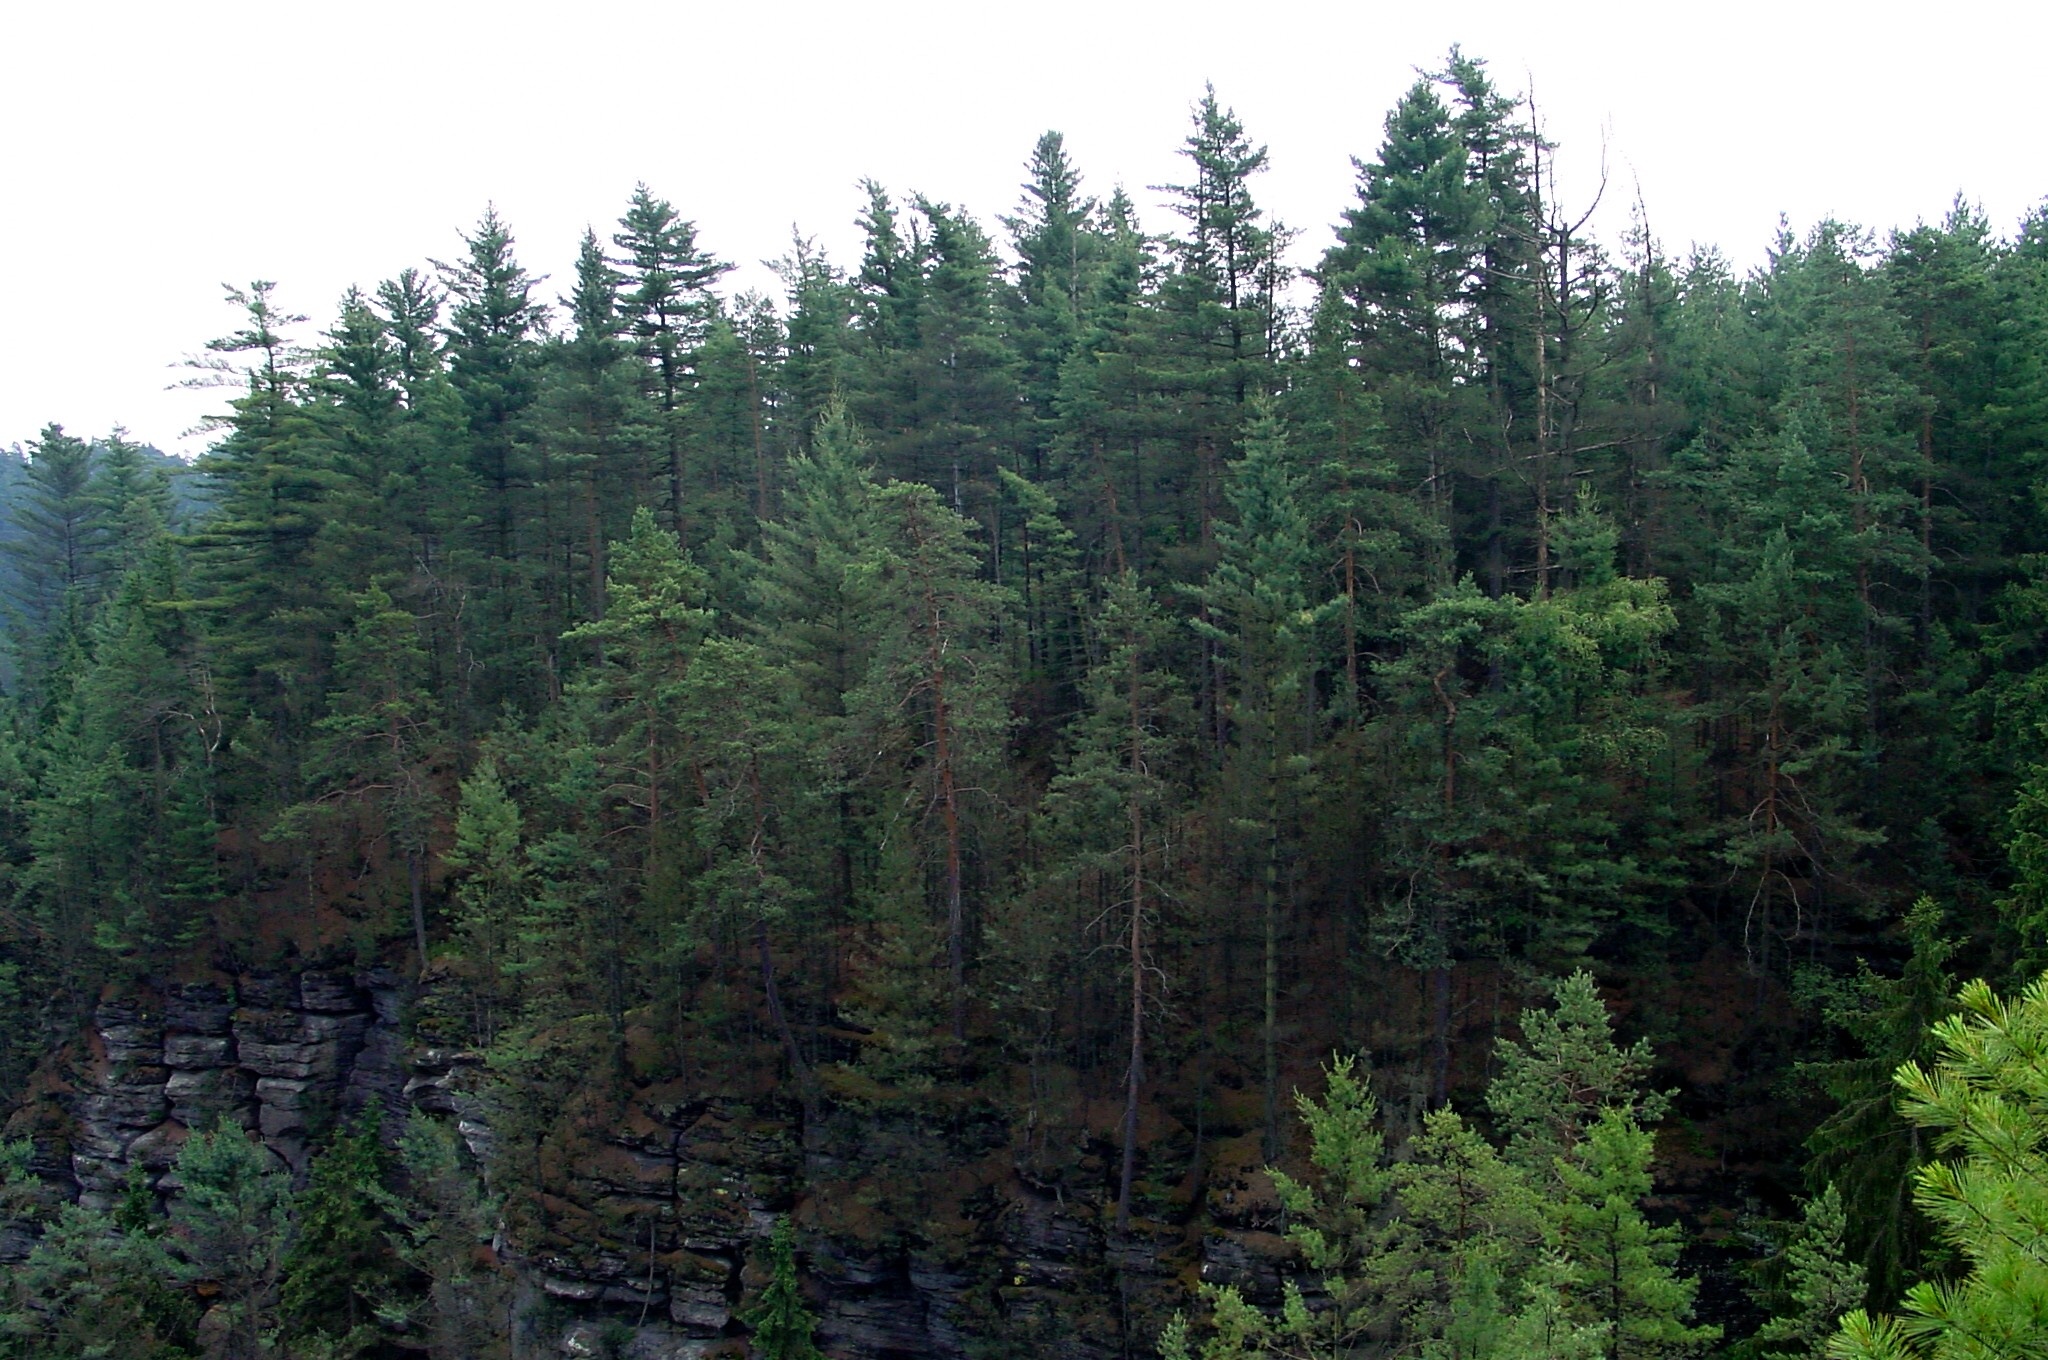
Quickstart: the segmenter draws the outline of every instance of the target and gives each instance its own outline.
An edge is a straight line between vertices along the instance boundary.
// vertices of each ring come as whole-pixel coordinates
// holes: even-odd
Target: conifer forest
[[[1879,1359],[2048,1356],[2048,211],[2001,225],[1962,200],[1934,225],[1784,229],[1754,271],[1704,247],[1667,255],[1646,210],[1620,239],[1595,240],[1526,104],[1456,48],[1398,100],[1330,224],[1279,224],[1259,203],[1267,148],[1213,89],[1194,102],[1174,185],[1107,190],[1057,132],[1021,148],[1017,204],[993,218],[872,181],[847,198],[865,247],[837,261],[799,234],[776,264],[780,295],[738,289],[697,227],[718,209],[623,185],[563,278],[537,279],[498,211],[310,320],[240,283],[184,374],[215,397],[209,451],[192,464],[115,432],[42,428],[0,458],[0,1358],[1019,1358]]]

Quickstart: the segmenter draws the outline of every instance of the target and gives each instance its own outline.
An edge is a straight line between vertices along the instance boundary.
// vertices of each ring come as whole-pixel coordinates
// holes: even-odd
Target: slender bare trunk
[[[1129,1229],[1131,1193],[1135,1168],[1140,1088],[1144,1077],[1143,1050],[1144,968],[1143,933],[1146,887],[1144,873],[1145,847],[1142,798],[1139,783],[1143,769],[1142,724],[1140,712],[1142,657],[1135,644],[1130,649],[1128,684],[1129,727],[1128,758],[1132,781],[1128,797],[1130,874],[1129,931],[1128,940],[1130,979],[1130,1047],[1122,1131],[1121,1164],[1116,1219],[1118,1231]]]
[[[427,970],[428,950],[423,896],[424,878],[423,853],[416,848],[407,851],[407,863],[412,923],[420,962],[419,966],[422,974]]]

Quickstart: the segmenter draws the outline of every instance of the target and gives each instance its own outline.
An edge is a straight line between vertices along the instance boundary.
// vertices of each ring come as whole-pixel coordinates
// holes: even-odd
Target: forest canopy
[[[1925,1317],[1985,1257],[1908,1202],[1941,1189],[1936,1143],[1895,1110],[1891,1074],[1987,1040],[2007,990],[2048,968],[2048,213],[2004,234],[1961,199],[1941,222],[1883,231],[1825,220],[1740,275],[1711,248],[1670,256],[1640,208],[1633,231],[1586,235],[1589,204],[1559,193],[1557,156],[1483,62],[1453,49],[1388,114],[1311,268],[1258,201],[1268,151],[1212,88],[1194,105],[1163,234],[1054,133],[1030,147],[1017,206],[990,222],[926,194],[862,184],[858,260],[796,240],[776,265],[782,293],[733,292],[693,220],[645,183],[551,285],[521,265],[513,226],[487,207],[450,256],[350,290],[318,321],[284,312],[273,284],[230,287],[191,380],[218,388],[212,445],[196,466],[54,426],[0,459],[0,1112],[80,1206],[27,1212],[38,1261],[0,1354],[99,1354],[50,1299],[105,1274],[156,1280],[104,1314],[159,1354],[486,1354],[510,1335],[503,1272],[606,1246],[648,1280],[635,1322],[621,1268],[549,1296],[644,1327],[714,1269],[712,1335],[774,1336],[774,1354],[813,1354],[798,1260],[828,1241],[916,1242],[956,1267],[930,1203],[1092,1205],[1089,1232],[1166,1263],[1140,1294],[1127,1270],[960,1285],[959,1333],[1025,1353],[1149,1354],[1185,1292],[1175,1262],[1221,1303],[1238,1345],[1341,1326],[1350,1301],[1316,1253],[1410,1254],[1353,1284],[1405,1318],[1430,1312],[1434,1354],[1816,1354],[1844,1311]],[[244,1016],[254,976],[395,978],[407,1050],[474,1075],[477,1105],[429,1104],[345,1076],[267,1073],[190,1120],[160,1057],[112,1055],[109,1008],[218,985]],[[687,1247],[681,1187],[585,1214],[580,1144],[737,1102],[779,1132],[749,1201],[773,1230]],[[1399,1206],[1340,1244],[1314,1219],[1324,1136],[1341,1113],[1370,1155],[1349,1172]],[[174,1093],[99,1152],[50,1131],[138,1071]],[[1548,1124],[1533,1071],[1545,1035],[1599,1070]],[[1460,1237],[1442,1219],[1455,1169],[1508,1215]],[[1575,1303],[1595,1250],[1628,1257],[1626,1306]],[[330,1079],[332,1109],[286,1125],[265,1082]],[[1858,1314],[1860,1354],[1906,1354],[1918,1336]],[[892,1119],[924,1130],[916,1152],[859,1151]],[[1281,1265],[1227,1264],[1250,1233]]]

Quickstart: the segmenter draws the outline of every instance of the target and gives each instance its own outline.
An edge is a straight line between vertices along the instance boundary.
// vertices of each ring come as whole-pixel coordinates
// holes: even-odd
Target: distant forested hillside
[[[0,740],[0,1077],[22,1172],[120,1223],[20,1212],[48,1247],[9,1323],[34,1356],[82,1312],[53,1251],[150,1251],[152,1354],[483,1355],[526,1344],[791,1346],[815,1324],[834,1355],[1149,1355],[1177,1308],[1194,1354],[1309,1353],[1261,1323],[1303,1281],[1330,1355],[1812,1355],[1841,1312],[1968,1269],[1912,1204],[1911,1173],[1939,1149],[1893,1110],[1892,1081],[1969,975],[2010,989],[2048,963],[2048,217],[1788,231],[1746,276],[1709,248],[1674,257],[1649,227],[1591,240],[1523,106],[1458,52],[1402,96],[1305,274],[1258,200],[1268,150],[1212,91],[1198,102],[1157,224],[1052,132],[1027,151],[1016,207],[984,221],[937,197],[866,183],[857,261],[792,244],[775,298],[730,291],[683,205],[639,185],[582,241],[574,276],[544,289],[491,209],[441,262],[366,281],[315,321],[280,313],[268,281],[235,290],[202,374],[220,382],[219,437],[196,471],[115,437],[88,444],[53,427],[0,461],[7,665]],[[213,1265],[197,1183],[264,1197],[268,1237]]]

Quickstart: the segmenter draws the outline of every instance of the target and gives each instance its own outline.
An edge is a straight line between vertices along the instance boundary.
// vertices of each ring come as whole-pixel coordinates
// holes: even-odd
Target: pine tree
[[[764,1360],[824,1360],[812,1339],[815,1320],[806,1306],[797,1279],[791,1226],[786,1217],[778,1219],[769,1243],[770,1281],[755,1306],[743,1316],[750,1330],[753,1349]]]
[[[712,924],[729,924],[753,938],[764,1004],[810,1118],[814,1098],[808,1064],[788,1018],[774,957],[773,933],[804,925],[808,896],[795,876],[807,828],[821,800],[814,791],[815,767],[799,744],[801,731],[790,673],[752,642],[718,637],[705,639],[679,695],[683,718],[698,735],[692,753],[702,801],[694,816],[702,867],[692,887]]]
[[[578,894],[588,890],[595,913],[579,913],[614,1034],[622,1032],[633,956],[629,909],[634,901],[657,912],[672,904],[686,848],[686,811],[697,799],[689,787],[691,734],[683,721],[685,684],[698,650],[713,622],[703,576],[671,530],[658,526],[651,508],[636,508],[629,538],[613,545],[604,618],[571,630],[566,639],[600,648],[600,658],[575,683],[576,704],[564,710],[575,734],[560,744],[558,771],[576,790],[571,799],[598,822],[584,821],[575,834],[602,838],[612,846],[604,861],[620,870],[609,883],[595,859],[584,865],[563,863]],[[657,933],[665,924],[657,917],[643,923]]]
[[[436,691],[450,697],[449,710],[465,729],[475,719],[467,704],[473,671],[464,625],[474,559],[464,544],[472,529],[469,519],[480,503],[479,487],[466,456],[468,416],[462,399],[449,374],[440,313],[447,296],[422,272],[409,268],[377,286],[376,304],[391,350],[392,377],[400,396],[400,411],[389,437],[388,465],[394,473],[381,513],[397,521],[381,527],[396,542],[401,531],[406,580],[385,585],[425,622],[430,671]]]
[[[1758,1301],[1772,1310],[1771,1319],[1755,1333],[1744,1354],[1821,1360],[1843,1316],[1863,1304],[1868,1281],[1863,1267],[1846,1260],[1846,1214],[1839,1194],[1831,1184],[1803,1203],[1800,1221],[1793,1225],[1772,1261],[1766,1264],[1775,1280],[1774,1288],[1758,1294]]]
[[[487,1194],[477,1169],[467,1162],[455,1129],[415,1111],[397,1148],[405,1176],[405,1193],[381,1206],[397,1221],[397,1232],[388,1239],[399,1257],[425,1281],[424,1298],[414,1304],[408,1319],[425,1339],[431,1360],[500,1360],[513,1352],[513,1282],[488,1246],[501,1222],[501,1201]]]
[[[1519,1081],[1493,1090],[1495,1108],[1512,1112],[1540,1079],[1538,1067],[1603,1088],[1616,1102],[1586,1113],[1575,1144],[1544,1167],[1513,1150],[1502,1154],[1450,1109],[1432,1111],[1401,1162],[1390,1165],[1371,1087],[1352,1059],[1339,1058],[1325,1069],[1325,1095],[1295,1097],[1312,1142],[1307,1176],[1271,1171],[1289,1217],[1287,1233],[1319,1295],[1312,1304],[1299,1279],[1287,1279],[1277,1316],[1251,1307],[1234,1286],[1204,1286],[1208,1334],[1196,1348],[1193,1330],[1179,1318],[1160,1339],[1167,1360],[1244,1360],[1256,1356],[1347,1356],[1369,1343],[1459,1360],[1602,1360],[1694,1353],[1719,1332],[1686,1323],[1696,1282],[1675,1272],[1676,1231],[1650,1227],[1640,1206],[1649,1189],[1650,1140],[1628,1111],[1643,1099],[1632,1083],[1631,1060],[1606,1037],[1606,1015],[1586,978],[1560,984],[1558,1012],[1526,1011],[1522,1022],[1548,1060],[1524,1051]]]
[[[602,617],[605,604],[606,545],[626,533],[626,508],[644,497],[656,412],[641,395],[642,374],[627,336],[632,321],[620,311],[620,277],[603,254],[594,233],[586,232],[578,256],[575,287],[568,301],[571,327],[548,367],[540,399],[549,477],[562,488],[552,501],[561,511],[561,554],[572,559],[580,552],[583,578],[578,623]]]
[[[753,542],[759,521],[770,516],[775,496],[774,420],[780,401],[779,372],[784,350],[784,329],[773,305],[763,294],[750,290],[735,298],[728,314],[714,324],[699,357],[697,407],[692,439],[694,479],[707,489],[708,541],[730,548]]]
[[[781,516],[762,525],[761,566],[751,574],[756,607],[751,623],[760,641],[791,673],[806,744],[821,756],[820,791],[830,798],[827,864],[821,891],[839,920],[852,911],[860,884],[870,870],[870,857],[860,839],[859,774],[867,764],[853,733],[848,702],[867,674],[875,653],[879,579],[867,569],[877,548],[876,486],[864,462],[865,448],[843,406],[830,405],[815,432],[812,454],[793,459],[788,472],[789,487]]]
[[[1597,1326],[1603,1338],[1599,1354],[1606,1360],[1696,1353],[1719,1336],[1719,1328],[1688,1324],[1697,1282],[1674,1272],[1680,1244],[1677,1228],[1651,1226],[1640,1204],[1651,1188],[1652,1136],[1622,1109],[1608,1107],[1587,1128],[1577,1155],[1557,1161],[1561,1191],[1553,1231],[1554,1248],[1565,1263],[1564,1288],[1583,1320]]]
[[[464,552],[476,589],[459,638],[451,640],[458,673],[478,672],[467,684],[469,704],[488,713],[506,702],[529,703],[538,697],[542,624],[536,610],[535,557],[526,552],[531,529],[539,526],[529,422],[538,391],[540,343],[548,324],[547,308],[532,295],[540,282],[517,261],[511,230],[489,205],[472,233],[463,236],[464,257],[452,263],[436,263],[450,302],[444,323],[446,367],[464,425],[457,443],[466,480],[476,491],[464,520]]]
[[[954,510],[991,524],[990,545],[1000,554],[1003,542],[997,497],[1000,451],[1014,443],[1013,425],[1018,396],[1015,378],[1016,357],[998,322],[995,259],[986,235],[967,213],[919,196],[914,205],[926,224],[916,346],[907,366],[916,401],[903,414],[908,423],[895,452],[897,474],[931,484]]]
[[[1377,382],[1387,421],[1388,446],[1408,484],[1418,485],[1439,531],[1431,582],[1439,587],[1450,582],[1454,458],[1450,434],[1463,395],[1459,390],[1471,344],[1463,296],[1486,207],[1485,191],[1471,181],[1468,150],[1432,79],[1418,79],[1387,117],[1384,143],[1374,163],[1357,162],[1359,204],[1345,211],[1338,244],[1325,257],[1319,270],[1322,283],[1342,296],[1348,310],[1351,351]]]
[[[612,243],[622,253],[613,260],[628,288],[620,303],[645,363],[648,395],[656,411],[667,480],[669,526],[682,542],[691,541],[693,513],[686,477],[685,455],[696,362],[717,308],[710,286],[732,268],[697,246],[695,223],[680,218],[672,204],[655,197],[644,183],[637,185]]]
[[[106,1214],[68,1204],[49,1222],[25,1260],[11,1267],[0,1297],[0,1355],[17,1360],[95,1360],[114,1355],[141,1360],[182,1360],[195,1354],[198,1312],[188,1295],[174,1286],[175,1266],[164,1245],[153,1237],[117,1226]]]
[[[170,1207],[170,1238],[187,1278],[212,1284],[228,1322],[225,1354],[232,1360],[254,1360],[263,1353],[273,1321],[273,1291],[281,1266],[287,1226],[288,1177],[255,1136],[232,1124],[192,1134],[179,1154],[175,1169],[182,1188]]]
[[[1181,504],[1176,507],[1182,532],[1206,558],[1222,506],[1224,464],[1238,453],[1255,414],[1252,403],[1277,391],[1276,365],[1281,353],[1280,293],[1286,274],[1281,255],[1288,236],[1285,228],[1268,222],[1251,193],[1252,178],[1267,169],[1267,148],[1252,143],[1236,116],[1208,87],[1193,111],[1193,128],[1181,149],[1194,173],[1190,184],[1161,186],[1186,226],[1170,243],[1174,267],[1159,290],[1147,363],[1177,418],[1170,427],[1180,467],[1167,474],[1182,481]]]
[[[101,576],[102,514],[92,490],[92,448],[53,423],[31,447],[21,485],[5,510],[12,532],[4,545],[13,575],[12,598],[5,601],[8,639],[17,665],[33,689],[40,688],[67,640],[59,635],[75,606],[81,621]]]
[[[1521,1018],[1522,1041],[1502,1039],[1498,1045],[1499,1074],[1488,1087],[1487,1100],[1497,1124],[1507,1136],[1510,1154],[1539,1181],[1551,1177],[1557,1167],[1577,1156],[1593,1125],[1610,1109],[1639,1126],[1660,1122],[1669,1107],[1669,1097],[1639,1089],[1652,1061],[1648,1043],[1642,1040],[1624,1050],[1614,1042],[1609,1015],[1590,973],[1580,970],[1554,984],[1552,1009],[1524,1011]]]
[[[1023,195],[1016,213],[1001,219],[1018,257],[1016,287],[1004,294],[1018,356],[1020,394],[1027,413],[1019,430],[1026,464],[1035,481],[1046,476],[1046,450],[1057,429],[1056,406],[1061,370],[1080,342],[1085,311],[1106,244],[1095,226],[1097,204],[1081,194],[1081,179],[1058,132],[1049,131],[1040,137],[1027,164]]]
[[[223,711],[230,716],[228,779],[238,795],[255,803],[285,804],[295,798],[298,760],[330,678],[331,642],[340,625],[338,604],[317,567],[317,550],[335,481],[331,461],[306,408],[310,360],[288,331],[306,318],[282,312],[272,301],[273,284],[259,280],[246,290],[229,288],[227,300],[242,313],[242,328],[208,343],[208,355],[193,361],[196,385],[240,391],[211,424],[224,435],[199,463],[213,483],[215,509],[193,537],[195,575],[203,613],[217,622],[208,632],[217,650]]]
[[[374,584],[353,598],[355,622],[336,644],[336,679],[328,715],[316,724],[319,733],[308,761],[313,795],[282,817],[276,833],[281,839],[301,836],[310,815],[354,812],[355,829],[369,844],[382,844],[385,861],[403,863],[411,927],[420,970],[427,967],[426,881],[436,820],[443,806],[435,771],[448,757],[446,728],[426,687],[426,655],[416,619]]]
[[[2021,1357],[2036,1351],[2048,1312],[2048,1267],[2043,1266],[2043,1223],[2048,1221],[2048,1166],[2041,1150],[2048,1128],[2042,1105],[2044,1039],[2048,1039],[2048,977],[2007,1001],[1979,979],[1961,988],[1959,1012],[1935,1024],[1932,1034],[1940,1049],[1932,1067],[1910,1061],[1895,1072],[1901,1111],[1917,1128],[1936,1130],[1937,1146],[1949,1157],[1922,1166],[1914,1176],[1913,1197],[1958,1256],[1960,1279],[1918,1282],[1906,1291],[1900,1316],[1873,1318],[1860,1309],[1846,1316],[1827,1353],[1839,1360],[1902,1360],[1906,1357]]]
[[[117,428],[99,445],[90,490],[102,523],[104,573],[109,589],[147,557],[159,538],[171,528],[174,516],[169,479],[160,465],[150,462],[149,451],[131,441],[124,430]]]
[[[213,773],[223,728],[205,687],[205,652],[191,625],[189,585],[175,547],[161,539],[100,612],[67,694],[42,732],[40,788],[24,803],[26,840],[37,856],[22,877],[27,898],[67,954],[88,940],[122,959],[137,960],[184,943],[219,895]]]
[[[991,840],[1000,803],[999,765],[1007,719],[1001,654],[995,644],[1009,604],[1008,595],[983,581],[969,522],[942,504],[930,486],[893,481],[875,494],[873,510],[876,535],[870,556],[854,569],[875,584],[875,652],[848,712],[871,754],[870,768],[898,767],[908,776],[900,786],[878,790],[913,829],[925,890],[943,924],[952,1041],[957,1048],[966,1042],[970,940],[969,878],[974,845]]]
[[[526,906],[527,869],[522,851],[521,814],[500,778],[495,758],[487,754],[460,786],[452,843],[444,858],[449,868],[462,876],[456,887],[456,927],[471,966],[476,1009],[475,1036],[479,1044],[491,1043],[501,1023],[519,1009],[522,976],[533,968],[520,925]]]
[[[436,264],[453,305],[448,314],[446,352],[450,374],[467,416],[471,443],[470,464],[485,496],[482,515],[487,554],[501,561],[512,556],[523,494],[532,477],[522,458],[520,420],[534,396],[534,347],[545,322],[545,310],[531,295],[538,282],[514,259],[514,237],[493,207],[487,207],[473,234],[463,235],[466,256],[455,264]]]
[[[785,400],[774,423],[783,456],[792,458],[805,446],[845,386],[853,302],[844,273],[833,266],[810,237],[795,236],[789,253],[773,263],[784,289],[784,351],[779,378]],[[765,509],[761,516],[764,520],[773,517]]]
[[[1836,1188],[1846,1217],[1845,1240],[1851,1257],[1867,1274],[1873,1299],[1892,1299],[1919,1270],[1928,1233],[1910,1194],[1913,1177],[1932,1152],[1918,1127],[1898,1114],[1891,1077],[1905,1062],[1930,1062],[1935,1055],[1932,1028],[1954,1012],[1955,981],[1948,968],[1960,945],[1944,934],[1944,912],[1932,898],[1922,897],[1901,921],[1909,953],[1897,978],[1884,977],[1863,964],[1855,976],[1837,983],[1818,997],[1824,1022],[1847,1035],[1862,1051],[1859,1056],[1814,1064],[1805,1071],[1836,1105],[1806,1139],[1808,1180],[1813,1189]]]

